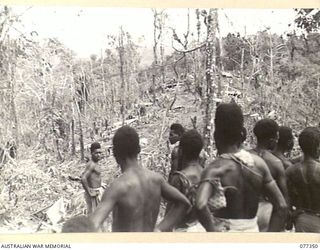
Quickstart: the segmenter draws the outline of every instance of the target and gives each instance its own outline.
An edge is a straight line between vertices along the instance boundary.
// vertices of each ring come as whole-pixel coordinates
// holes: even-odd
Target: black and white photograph
[[[283,9],[195,8],[149,8],[0,5],[0,234],[147,232],[251,232],[320,233],[320,9],[289,8]]]

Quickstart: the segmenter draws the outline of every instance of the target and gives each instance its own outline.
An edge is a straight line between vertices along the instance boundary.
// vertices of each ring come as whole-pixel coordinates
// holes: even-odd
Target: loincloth
[[[259,229],[260,232],[267,232],[268,230],[271,217],[273,208],[272,204],[269,201],[263,200],[259,202],[259,206],[257,212],[258,221]]]
[[[98,191],[96,196],[90,198],[93,198],[97,200],[99,202],[100,202],[105,188],[101,186],[102,187],[96,188],[91,188],[89,187],[90,192],[94,191]]]
[[[186,223],[187,227],[179,228],[174,229],[174,232],[206,232],[205,228],[203,227],[199,221],[196,221],[192,223]]]
[[[214,223],[217,228],[218,233],[219,232],[259,232],[259,231],[257,220],[257,216],[252,219],[231,219],[219,218],[215,217],[214,219]]]
[[[98,191],[96,196],[90,196],[86,191],[85,194],[85,199],[87,203],[88,207],[88,213],[89,213],[93,212],[101,201],[101,199],[105,189],[105,186],[102,186],[98,188],[90,188],[89,186],[89,191],[91,192]]]

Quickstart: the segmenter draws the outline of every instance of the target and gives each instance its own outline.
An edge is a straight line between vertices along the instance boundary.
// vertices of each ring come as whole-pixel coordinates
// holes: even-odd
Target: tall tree
[[[213,98],[215,92],[215,88],[214,84],[216,76],[216,63],[215,59],[216,53],[216,34],[218,23],[218,16],[217,9],[210,8],[208,14],[204,10],[203,13],[205,16],[205,22],[207,27],[206,50],[206,84],[207,82],[206,90],[205,107],[204,126],[204,130],[203,132],[205,145],[205,149],[210,156],[212,155],[213,135],[213,118],[212,116],[214,108]]]

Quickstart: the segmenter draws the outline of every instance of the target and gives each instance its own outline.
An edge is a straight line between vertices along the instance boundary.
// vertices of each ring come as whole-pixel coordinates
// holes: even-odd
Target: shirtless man
[[[270,224],[269,231],[280,231],[283,227],[287,206],[284,198],[272,177],[266,164],[260,157],[239,148],[241,140],[241,132],[243,128],[243,115],[240,107],[236,103],[220,104],[217,108],[215,118],[215,127],[214,136],[219,156],[202,172],[201,183],[197,195],[196,204],[198,211],[198,218],[207,231],[238,231],[257,232],[258,228],[256,215],[258,207],[259,199],[262,193],[268,197],[272,202],[276,211],[273,215]],[[209,209],[213,212],[214,217],[210,214]]]
[[[132,128],[128,126],[122,126],[115,134],[113,138],[113,154],[122,171],[122,175],[114,181],[104,193],[101,202],[95,211],[88,217],[93,223],[96,231],[112,210],[113,219],[112,232],[153,232],[159,211],[161,197],[176,203],[181,203],[189,209],[190,203],[188,199],[175,188],[168,184],[161,175],[141,167],[137,159],[140,152],[139,137],[136,131]]]
[[[97,206],[101,199],[102,194],[103,190],[101,178],[101,167],[98,162],[102,159],[102,154],[101,145],[97,142],[92,143],[90,148],[91,154],[91,160],[87,164],[86,168],[81,177],[81,181],[83,186],[85,190],[85,198],[87,205],[87,213],[89,214],[93,212]]]
[[[320,189],[320,164],[319,160],[320,152],[320,130],[315,127],[308,127],[302,131],[299,137],[299,143],[304,155],[303,161],[292,166],[287,169],[286,173],[288,180],[288,187],[290,199],[290,204],[291,210],[294,206],[296,209],[293,213],[293,219],[296,232],[309,232],[320,233],[320,201],[319,197]]]
[[[292,131],[289,127],[281,126],[279,128],[279,137],[278,142],[275,149],[272,153],[281,160],[285,169],[286,169],[292,165],[292,163],[286,158],[284,154],[287,152],[289,152],[293,149],[294,143],[294,138],[292,132]]]
[[[195,201],[197,188],[200,181],[201,173],[203,169],[199,162],[199,155],[203,147],[203,141],[201,135],[195,130],[189,130],[182,135],[179,147],[179,154],[180,156],[182,169],[173,173],[170,184],[174,186],[188,198],[192,205],[192,209],[188,212],[186,207],[182,204],[167,204],[171,207],[162,222],[158,226],[159,231],[171,231],[173,230],[177,232],[206,232],[198,221],[195,209]]]
[[[280,159],[279,159],[270,152],[277,146],[279,126],[275,121],[271,119],[262,119],[256,123],[253,131],[257,139],[257,147],[249,152],[256,154],[261,157],[266,163],[270,171],[272,176],[282,193],[287,202],[288,200],[288,194],[286,182],[285,170],[283,165]],[[258,215],[258,220],[259,230],[263,232],[268,231],[268,227],[270,220],[272,211],[272,203],[263,197],[262,196],[259,204]]]
[[[174,123],[170,126],[169,141],[173,148],[171,152],[171,167],[168,180],[170,181],[171,178],[173,173],[178,170],[179,166],[178,168],[179,157],[178,152],[180,139],[183,133],[184,133],[184,129],[182,125],[177,123]]]

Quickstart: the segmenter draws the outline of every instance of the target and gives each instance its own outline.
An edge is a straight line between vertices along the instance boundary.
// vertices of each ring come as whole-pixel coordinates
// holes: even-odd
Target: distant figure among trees
[[[99,142],[92,143],[90,148],[91,154],[91,160],[87,164],[85,170],[82,174],[81,179],[82,184],[85,191],[85,198],[87,205],[87,213],[89,214],[93,212],[97,206],[101,199],[103,191],[105,187],[102,185],[101,174],[101,167],[98,162],[102,159],[102,150]]]
[[[172,175],[175,171],[179,170],[179,155],[178,153],[179,149],[179,145],[180,139],[184,132],[185,131],[182,125],[178,123],[173,123],[170,127],[169,137],[169,141],[173,148],[171,152],[171,166],[169,175],[168,180],[170,181],[171,177],[172,179]]]

